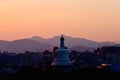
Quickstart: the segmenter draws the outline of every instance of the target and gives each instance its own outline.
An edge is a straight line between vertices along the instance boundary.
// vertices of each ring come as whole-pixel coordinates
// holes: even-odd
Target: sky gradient
[[[12,40],[19,39],[27,37],[36,36],[40,36],[44,38],[47,38],[62,34],[75,37],[85,38],[96,41],[109,41],[120,42],[120,0],[0,0],[0,40]]]

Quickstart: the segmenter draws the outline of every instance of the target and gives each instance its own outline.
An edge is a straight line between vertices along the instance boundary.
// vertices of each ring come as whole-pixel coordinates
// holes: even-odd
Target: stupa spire
[[[60,40],[60,48],[65,48],[64,41],[64,37],[62,33]]]

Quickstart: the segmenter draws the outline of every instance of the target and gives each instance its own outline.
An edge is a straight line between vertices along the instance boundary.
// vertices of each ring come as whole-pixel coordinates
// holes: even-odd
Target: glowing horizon
[[[120,42],[120,37],[119,39],[120,31],[120,0],[57,0],[59,1],[53,0],[43,0],[45,1],[39,0],[0,0],[0,12],[1,10],[0,17],[0,40],[12,40],[35,36],[40,36],[44,38],[47,38],[62,34],[70,36],[82,38],[86,38],[90,40],[99,41],[105,41]]]

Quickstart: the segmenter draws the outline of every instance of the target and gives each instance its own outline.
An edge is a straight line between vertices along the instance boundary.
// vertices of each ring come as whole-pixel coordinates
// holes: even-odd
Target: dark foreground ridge
[[[18,67],[16,68],[16,72],[11,73],[9,69],[9,72],[5,73],[7,72],[0,72],[0,80],[42,80],[40,79],[45,80],[118,80],[120,79],[119,74],[120,76],[120,73],[116,73],[106,67],[102,68],[98,69],[100,68],[93,67],[89,67],[76,69],[74,68],[69,72],[66,73],[61,71],[58,69],[49,68],[49,70],[44,70],[40,68],[27,67],[23,66],[25,67]]]

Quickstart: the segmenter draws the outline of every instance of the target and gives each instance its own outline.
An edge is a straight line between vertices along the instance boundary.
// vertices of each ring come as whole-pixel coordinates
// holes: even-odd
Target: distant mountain
[[[120,47],[120,44],[115,44],[114,46]]]
[[[28,39],[20,39],[22,40],[8,41],[0,41],[0,51],[4,52],[2,51],[15,52],[19,52],[32,51],[37,51],[35,52],[40,51],[46,49],[48,50],[52,47],[50,45],[41,43],[37,41]]]
[[[80,46],[77,46],[69,48],[71,50],[81,51],[82,52],[87,51],[91,51],[91,53],[94,49],[95,51],[95,48],[87,47]]]
[[[50,47],[57,46],[59,47],[60,40],[59,42],[60,36],[56,36],[51,38],[45,39],[42,38],[38,36],[33,36],[35,37],[24,39],[16,40],[12,41],[8,41],[0,40],[0,51],[16,52],[16,53],[20,52],[31,51],[35,51],[33,52],[37,51],[41,51],[46,49],[49,50],[52,48]],[[72,49],[80,51],[90,50],[90,51],[97,47],[101,46],[112,45],[116,45],[112,42],[98,42],[89,40],[82,38],[76,38],[67,36],[63,36],[65,37],[65,46],[66,46],[70,49]]]
[[[95,48],[96,47],[108,45],[114,45],[114,42],[100,42],[89,40],[82,38],[76,38],[68,36],[64,36],[65,38],[65,42],[66,46],[70,48],[76,46],[82,46],[87,47],[91,47]],[[54,46],[59,46],[59,42],[60,36],[56,36],[52,38],[44,39],[38,36],[36,36],[29,39],[37,41],[39,42],[48,44]]]

